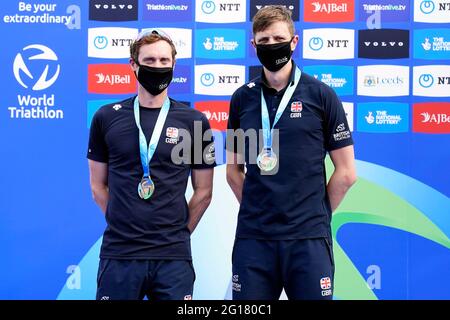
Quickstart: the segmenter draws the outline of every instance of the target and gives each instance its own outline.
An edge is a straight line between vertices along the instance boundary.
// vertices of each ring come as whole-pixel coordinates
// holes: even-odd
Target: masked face
[[[290,41],[286,42],[271,44],[257,44],[256,47],[257,55],[262,65],[271,72],[275,72],[279,70],[288,63],[292,55],[291,44],[293,37]]]
[[[159,68],[142,65],[138,64],[139,68],[137,72],[137,80],[148,92],[154,96],[158,95],[166,89],[169,85],[172,80],[173,74],[173,67],[165,67]]]

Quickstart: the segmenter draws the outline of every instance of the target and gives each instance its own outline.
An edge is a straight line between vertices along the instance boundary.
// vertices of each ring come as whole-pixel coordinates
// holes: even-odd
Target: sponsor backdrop
[[[2,92],[0,103],[0,129],[2,169],[0,173],[0,249],[3,257],[0,266],[0,299],[92,299],[95,295],[99,248],[105,224],[103,216],[92,200],[89,185],[86,153],[89,125],[95,111],[104,104],[123,99],[136,91],[136,79],[128,66],[129,44],[143,28],[161,28],[173,38],[178,50],[174,79],[169,91],[171,96],[205,113],[215,130],[218,163],[213,201],[193,237],[193,257],[197,275],[194,294],[195,299],[230,299],[231,255],[238,206],[225,180],[223,141],[228,115],[228,102],[232,92],[260,72],[259,62],[251,45],[251,18],[262,6],[280,3],[292,10],[300,42],[293,57],[303,70],[332,87],[342,99],[354,135],[359,179],[333,217],[334,250],[336,265],[335,299],[450,299],[450,293],[450,172],[450,2],[445,0],[304,0],[81,0],[53,1],[15,0],[2,3],[0,27],[3,41],[0,65]],[[333,167],[327,159],[328,174]]]

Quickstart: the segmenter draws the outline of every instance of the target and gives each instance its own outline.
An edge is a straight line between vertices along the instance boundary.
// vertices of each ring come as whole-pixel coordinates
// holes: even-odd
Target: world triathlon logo
[[[433,12],[435,8],[435,5],[433,1],[429,0],[425,0],[421,2],[420,6],[420,10],[425,14],[429,14]]]
[[[200,78],[201,84],[208,87],[214,84],[215,80],[214,75],[211,73],[204,73]]]
[[[201,6],[202,11],[206,14],[210,14],[214,12],[216,8],[216,6],[214,2],[209,0],[205,1],[204,0]]]
[[[309,46],[312,50],[317,51],[323,48],[323,42],[322,38],[318,37],[312,37],[309,42]]]
[[[43,45],[34,44],[26,47],[21,52],[16,55],[13,65],[13,69],[14,75],[18,83],[23,87],[27,89],[32,85],[32,90],[37,91],[49,88],[58,78],[60,71],[60,66],[57,62],[58,58],[54,52],[49,48]]]

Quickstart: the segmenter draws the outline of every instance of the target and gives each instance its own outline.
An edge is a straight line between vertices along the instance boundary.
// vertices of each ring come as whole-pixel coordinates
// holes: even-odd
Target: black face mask
[[[257,51],[257,55],[262,65],[270,71],[275,72],[279,70],[288,63],[291,57],[292,53],[291,46],[290,47],[293,37],[290,41],[286,42],[271,44],[257,44],[256,47]]]
[[[171,67],[158,68],[137,64],[139,67],[137,74],[137,79],[142,86],[151,94],[155,96],[159,94],[165,90],[169,85],[172,80],[173,76],[173,68]]]

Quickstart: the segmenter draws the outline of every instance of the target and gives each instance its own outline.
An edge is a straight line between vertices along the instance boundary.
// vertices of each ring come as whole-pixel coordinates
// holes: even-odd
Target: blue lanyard
[[[144,177],[150,177],[150,162],[156,150],[164,124],[168,114],[170,106],[170,101],[167,96],[160,111],[148,146],[148,148],[146,139],[141,127],[140,122],[140,117],[138,97],[136,97],[134,101],[134,116],[136,124],[139,130],[139,138],[140,156],[144,174]]]
[[[289,86],[286,90],[278,107],[272,127],[270,127],[270,123],[267,105],[264,96],[262,88],[261,91],[261,112],[262,126],[264,142],[264,148],[271,148],[272,146],[273,129],[277,123],[283,113],[297,86],[301,76],[301,70],[296,66],[295,72],[294,83]]]

